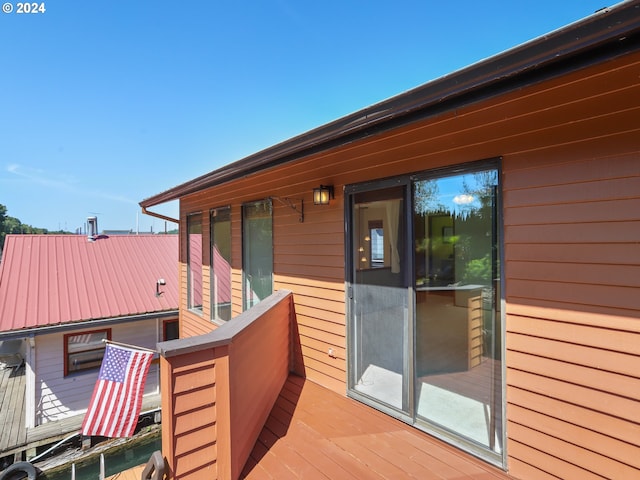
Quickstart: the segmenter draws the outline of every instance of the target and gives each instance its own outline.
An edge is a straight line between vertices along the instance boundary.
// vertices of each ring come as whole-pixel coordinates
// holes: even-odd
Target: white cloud
[[[459,194],[461,195],[457,195],[453,198],[453,202],[457,205],[467,205],[472,203],[475,201],[475,197],[473,195],[465,194]]]

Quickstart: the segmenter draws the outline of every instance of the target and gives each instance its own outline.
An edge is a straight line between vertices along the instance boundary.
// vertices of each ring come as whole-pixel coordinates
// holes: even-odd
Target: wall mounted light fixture
[[[314,205],[328,205],[331,199],[334,199],[334,188],[332,185],[328,186],[324,185],[320,185],[319,187],[313,189],[313,199]]]

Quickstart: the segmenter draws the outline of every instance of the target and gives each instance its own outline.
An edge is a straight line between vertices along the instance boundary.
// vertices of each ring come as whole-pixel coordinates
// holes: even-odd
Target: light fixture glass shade
[[[317,188],[313,188],[313,201],[315,205],[327,205],[330,203],[330,199],[333,198],[333,186],[328,186],[321,185]]]

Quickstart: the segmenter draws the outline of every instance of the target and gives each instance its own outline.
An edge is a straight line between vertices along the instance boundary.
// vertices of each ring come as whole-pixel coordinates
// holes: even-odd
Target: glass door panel
[[[243,310],[247,310],[271,294],[273,290],[273,238],[272,215],[272,203],[270,199],[243,205],[243,235],[242,239],[243,257]]]
[[[404,412],[409,412],[408,392],[409,340],[408,323],[408,290],[406,269],[407,257],[405,249],[406,233],[404,187],[354,194],[351,221],[351,254],[352,271],[350,311],[352,320],[350,389],[394,409]]]
[[[496,196],[498,181],[497,169],[415,181],[414,188],[415,302],[415,397],[415,414],[418,421],[467,440],[485,450],[499,454],[502,450],[502,379],[499,298],[498,238]]]

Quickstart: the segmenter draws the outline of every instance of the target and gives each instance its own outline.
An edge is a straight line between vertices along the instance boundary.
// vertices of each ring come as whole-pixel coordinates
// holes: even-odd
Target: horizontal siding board
[[[590,347],[615,353],[622,353],[640,356],[640,333],[634,333],[629,331],[597,326],[547,320],[541,318],[519,317],[513,317],[509,327],[509,332],[515,334],[521,334],[520,336],[514,335],[514,339],[524,338],[520,343],[527,352],[532,347],[527,345],[524,335],[563,342],[584,347]],[[588,358],[590,355],[576,356],[576,352],[571,352],[574,359]],[[549,350],[559,346],[554,344]],[[624,359],[618,363],[625,363]],[[640,369],[637,374],[640,378]]]
[[[531,304],[508,303],[506,307],[507,319],[507,332],[516,331],[517,326],[514,324],[521,318],[527,318],[552,320],[579,325],[586,325],[622,331],[626,331],[634,333],[640,333],[640,321],[636,321],[630,313],[635,313],[640,319],[640,312],[636,312],[629,311],[630,315],[622,314],[613,314],[610,310],[605,313],[593,312],[587,311],[585,307],[581,310],[568,310],[560,308],[555,304],[551,307],[542,304],[538,305],[530,303]]]
[[[199,430],[202,426],[215,425],[217,419],[216,414],[217,412],[214,406],[209,408],[191,410],[181,414],[176,415],[174,423],[175,426],[174,431],[174,435],[181,435],[188,432],[193,432]],[[215,435],[213,439],[215,441]]]
[[[600,158],[584,157],[576,161],[549,159],[537,158],[529,163],[519,167],[515,163],[504,178],[506,188],[512,191],[543,187],[548,188],[552,185],[561,185],[568,183],[592,184],[601,181],[640,176],[640,165],[635,157],[631,155],[615,156],[604,161]],[[611,168],[612,163],[615,164],[615,168]]]
[[[570,343],[511,333],[507,337],[507,349],[511,351],[525,353],[541,357],[555,359],[580,365],[581,364],[606,371],[628,376],[630,381],[640,376],[640,358],[636,355],[600,349],[575,343]]]
[[[330,333],[325,331],[304,326],[298,326],[301,343],[303,338],[313,339],[322,344],[334,346],[344,346],[345,342],[345,338],[344,333]]]
[[[509,465],[509,471],[514,474],[514,478],[544,480],[564,480],[557,476],[541,470],[537,467],[523,462],[516,458],[510,456]]]
[[[173,400],[173,413],[176,415],[197,409],[214,408],[216,400],[216,389],[214,384],[206,387],[182,393],[175,393]]]
[[[173,380],[173,390],[177,393],[187,392],[195,389],[199,389],[208,386],[214,385],[216,380],[215,375],[216,370],[208,367],[196,368],[180,373],[174,373]]]
[[[543,244],[527,243],[511,243],[505,247],[505,258],[509,266],[513,261],[544,262],[584,263],[593,265],[602,264],[640,266],[640,247],[639,243],[617,244],[614,248],[605,242],[599,243],[592,243],[554,244],[547,243]]]
[[[580,285],[557,282],[508,279],[507,300],[517,302],[521,299],[543,299],[560,304],[564,304],[566,309],[573,309],[580,305],[593,305],[617,309],[640,310],[640,295],[637,295],[637,289],[632,287],[597,285]]]
[[[212,464],[208,459],[217,457],[217,448],[215,444],[204,444],[201,448],[179,456],[175,456],[175,471],[180,473],[180,479],[196,480],[206,478],[217,478],[215,467],[215,463]]]
[[[304,334],[303,329],[312,329],[307,332],[310,336],[312,335],[311,330],[315,331],[319,334],[322,332],[332,335],[340,336],[344,337],[345,329],[344,325],[340,323],[328,322],[316,319],[317,318],[300,315],[298,317],[298,326],[300,330],[300,333]]]
[[[573,404],[614,416],[623,416],[628,421],[637,423],[640,418],[640,411],[637,400],[617,396],[600,390],[596,390],[586,387],[514,369],[507,367],[507,381],[508,385],[528,390],[532,392],[558,399],[569,404]]]
[[[612,244],[623,243],[637,244],[638,234],[640,230],[640,221],[631,221],[629,222],[610,222],[606,223],[596,222],[588,224],[529,225],[508,226],[505,229],[509,244],[518,243],[557,244],[567,243],[571,244],[590,243],[595,243],[599,244],[606,243]]]
[[[336,337],[341,342],[336,344],[321,340],[318,336],[309,337],[301,335],[300,338],[300,342],[301,346],[310,348],[322,353],[328,357],[328,349],[332,348],[334,357],[344,360],[346,360],[346,350],[344,338]]]
[[[511,261],[507,268],[507,278],[537,281],[544,281],[570,283],[578,285],[583,284],[605,285],[610,286],[632,287],[636,288],[640,287],[640,265],[613,265],[607,264],[597,265],[586,263],[542,262],[525,262]]]
[[[549,372],[553,372],[553,378],[568,383],[572,383],[596,390],[600,390],[616,396],[634,399],[634,392],[640,391],[640,379],[593,367],[585,366],[554,359],[542,357],[532,354],[509,351],[509,364],[510,368],[516,369],[543,376],[548,376]],[[598,363],[597,360],[588,363]]]
[[[278,281],[277,283],[278,289],[289,289],[293,291],[295,295],[296,302],[304,298],[306,301],[311,302],[315,301],[320,302],[327,300],[334,302],[344,302],[344,290],[338,290],[319,287],[312,285],[307,285],[304,283],[294,284]]]
[[[281,274],[289,276],[295,275],[299,275],[303,277],[309,277],[321,279],[336,279],[344,277],[344,268],[340,267],[322,266],[307,266],[293,265],[279,264],[276,270],[274,270],[274,274]]]
[[[198,450],[216,446],[216,434],[217,434],[215,425],[201,424],[195,431],[191,431],[180,434],[176,433],[176,442],[175,455],[178,457]]]
[[[564,478],[590,478],[594,476],[605,478],[615,478],[624,479],[636,477],[638,471],[633,467],[591,450],[582,447],[571,442],[553,436],[545,432],[533,429],[510,421],[508,427],[510,437],[521,443],[544,445],[546,451],[557,453],[566,465],[573,465],[583,470],[580,476],[570,476],[560,475]]]
[[[306,271],[310,268],[326,267],[339,268],[341,272],[344,272],[344,259],[334,256],[315,253],[311,250],[306,254],[298,255],[293,254],[285,250],[281,253],[274,249],[274,262],[279,265],[278,271],[288,268],[297,271]]]
[[[525,468],[521,471],[517,469],[517,464],[510,463],[510,474],[519,479],[527,479],[550,478],[556,478],[564,480],[572,479],[589,480],[602,480],[608,478],[614,478],[599,475],[571,463],[564,459],[561,451],[550,449],[552,448],[542,446],[543,449],[537,449],[530,446],[531,436],[527,435],[527,431],[525,427],[513,425],[522,438],[510,438],[509,445],[509,453],[510,459],[516,459],[524,466],[528,465],[530,468]],[[553,451],[555,455],[548,453]],[[532,474],[533,471],[533,476],[525,476]],[[553,445],[557,447],[558,443]]]
[[[508,400],[509,418],[516,423],[525,424],[530,420],[529,411],[535,412],[564,421],[571,424],[583,427],[636,448],[640,448],[640,425],[630,422],[616,415],[610,415],[587,408],[568,403],[545,395],[529,391],[524,388],[509,387]],[[514,406],[523,407],[520,409],[513,409]]]
[[[587,202],[511,207],[505,209],[503,223],[508,226],[521,225],[569,224],[588,223],[601,223],[640,220],[640,213],[637,208],[640,201],[640,197],[619,200],[593,201]]]
[[[578,182],[524,189],[512,190],[507,190],[504,199],[505,208],[520,207],[537,205],[566,204],[589,202],[598,202],[627,199],[638,199],[638,192],[640,192],[640,176],[618,178],[588,182]]]

